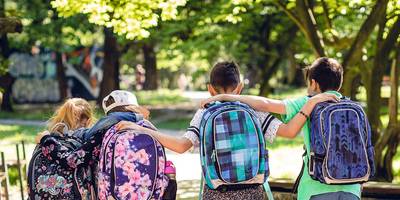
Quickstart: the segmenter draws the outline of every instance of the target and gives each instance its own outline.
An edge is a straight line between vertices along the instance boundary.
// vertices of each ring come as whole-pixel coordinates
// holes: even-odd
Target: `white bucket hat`
[[[133,93],[123,90],[114,90],[107,96],[103,99],[102,104],[103,109],[106,114],[112,109],[119,106],[126,106],[131,105],[138,106],[137,98],[136,97]],[[107,106],[106,103],[111,96],[113,98],[115,102]]]

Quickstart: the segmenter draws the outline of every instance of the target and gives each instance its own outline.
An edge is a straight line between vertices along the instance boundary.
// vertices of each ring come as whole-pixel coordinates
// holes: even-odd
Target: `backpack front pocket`
[[[261,146],[259,142],[257,125],[255,125],[251,116],[248,112],[241,110],[231,110],[229,111],[223,112],[216,116],[213,121],[214,125],[214,146],[213,159],[215,162],[217,172],[221,179],[222,180],[227,183],[238,183],[250,180],[257,176],[260,166]]]
[[[328,135],[327,148],[328,150],[323,165],[323,171],[325,179],[327,183],[340,183],[364,181],[368,180],[370,172],[370,167],[368,161],[368,153],[366,152],[365,135],[365,129],[363,120],[357,111],[351,108],[345,108],[343,109],[339,109],[332,111],[327,121],[326,127],[330,129],[327,131]]]

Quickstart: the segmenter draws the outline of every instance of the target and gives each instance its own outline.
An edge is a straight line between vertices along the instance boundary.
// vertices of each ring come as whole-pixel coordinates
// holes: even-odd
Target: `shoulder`
[[[207,109],[198,109],[194,115],[192,119],[192,121],[197,121],[201,120],[201,119],[203,116],[206,110]]]
[[[302,96],[300,97],[294,98],[284,99],[283,101],[285,105],[298,105],[302,104],[303,105],[308,101],[310,97],[308,96]]]

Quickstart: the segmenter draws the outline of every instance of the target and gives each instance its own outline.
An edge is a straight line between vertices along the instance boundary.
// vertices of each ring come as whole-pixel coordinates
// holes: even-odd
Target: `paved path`
[[[20,125],[37,126],[45,126],[46,124],[46,122],[44,121],[32,120],[28,120],[12,119],[0,119],[0,124],[9,125]]]

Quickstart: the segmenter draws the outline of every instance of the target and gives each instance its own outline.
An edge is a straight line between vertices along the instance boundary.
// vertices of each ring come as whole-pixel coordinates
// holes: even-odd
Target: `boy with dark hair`
[[[295,115],[291,121],[286,124],[284,124],[272,115],[266,112],[256,112],[256,116],[262,126],[262,130],[264,137],[271,143],[276,135],[290,138],[295,136],[306,121],[303,115],[309,115],[316,104],[323,101],[337,101],[336,97],[331,94],[321,94],[310,99],[302,108],[302,114]],[[199,109],[194,116],[185,134],[181,137],[170,136],[153,130],[147,129],[130,122],[120,122],[117,126],[118,129],[122,129],[129,128],[134,129],[148,133],[155,137],[162,145],[171,150],[182,154],[193,146],[198,147],[204,141],[200,141],[200,125],[203,115],[206,111],[206,109]],[[239,95],[243,87],[243,84],[240,80],[240,74],[238,65],[233,62],[220,62],[215,64],[210,74],[210,83],[208,86],[209,93],[213,96],[220,94],[226,94]],[[265,193],[261,184],[248,187],[238,187],[233,190],[222,191],[217,189],[215,190],[211,189],[204,185],[204,188],[202,198],[207,199],[264,199]]]
[[[256,110],[266,112],[282,114],[282,118],[284,122],[288,122],[298,115],[298,113],[304,113],[300,110],[311,100],[310,96],[321,94],[333,94],[338,98],[342,98],[342,95],[338,92],[341,87],[343,79],[343,68],[335,59],[323,57],[314,61],[311,66],[305,69],[308,93],[308,96],[304,96],[296,99],[279,100],[275,100],[262,97],[254,96],[232,95],[224,94],[212,97],[206,100],[202,103],[203,105],[210,102],[217,101],[240,101],[249,105]],[[304,145],[306,149],[306,155],[303,157],[304,165],[298,188],[298,195],[297,199],[306,200],[310,199],[313,200],[325,199],[334,200],[342,200],[340,199],[352,200],[361,199],[361,185],[358,183],[354,184],[336,185],[331,185],[325,184],[311,178],[308,167],[310,156],[310,134],[311,130],[310,121],[307,120],[302,129],[304,136]],[[310,115],[308,112],[304,114],[304,119],[308,119]]]

